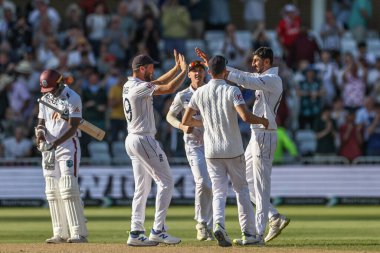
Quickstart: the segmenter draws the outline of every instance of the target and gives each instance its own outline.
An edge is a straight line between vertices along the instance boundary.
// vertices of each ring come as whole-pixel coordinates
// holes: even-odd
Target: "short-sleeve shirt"
[[[42,100],[62,111],[70,118],[82,118],[82,102],[80,96],[74,91],[67,86],[65,87],[59,96],[55,97],[49,93],[41,98]],[[61,117],[60,114],[49,108],[39,103],[39,110],[38,119],[45,119],[45,126],[47,130],[46,139],[48,142],[52,142],[59,138],[68,131],[69,127],[68,122]],[[77,132],[78,137],[80,134],[80,129]]]
[[[179,115],[181,112],[183,116],[185,114],[184,113],[195,91],[194,90],[190,85],[189,87],[177,93],[171,105],[169,110],[175,114],[175,115]],[[184,140],[186,145],[189,146],[194,147],[203,146],[203,138],[204,128],[202,127],[197,127],[193,129],[192,133],[188,134],[184,133]],[[201,120],[201,117],[199,111],[192,117],[198,120]]]
[[[128,129],[128,133],[133,134],[154,136],[156,133],[156,129],[154,116],[153,103],[153,93],[156,89],[156,85],[150,82],[146,82],[134,77],[128,77],[128,81],[124,84],[123,91],[123,101],[124,113],[127,121]]]
[[[242,104],[245,104],[241,91],[236,87],[228,85],[224,80],[216,79],[212,79],[208,84],[201,87],[196,90],[193,95],[188,106],[191,108],[200,112],[205,130],[204,138],[205,152],[205,158],[234,158],[243,154],[244,152],[241,135],[238,124],[238,118],[235,106]]]

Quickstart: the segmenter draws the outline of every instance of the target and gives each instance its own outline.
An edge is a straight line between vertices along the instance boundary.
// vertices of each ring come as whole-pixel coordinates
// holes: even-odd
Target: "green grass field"
[[[285,206],[279,208],[280,212],[287,215],[292,221],[278,238],[267,244],[263,251],[267,251],[271,249],[284,252],[302,251],[303,252],[316,250],[316,252],[329,251],[380,251],[380,206],[343,206],[333,207],[311,206]],[[43,246],[42,242],[51,235],[51,226],[48,208],[0,208],[0,252],[20,252],[20,250],[12,251],[9,245],[30,244],[35,244]],[[123,245],[127,240],[130,223],[131,208],[117,208],[86,208],[85,212],[88,219],[89,239],[90,243]],[[193,208],[189,206],[173,206],[169,209],[167,221],[170,233],[181,238],[183,242],[175,249],[198,248],[214,248],[217,242],[200,242],[196,241],[195,221],[193,219]],[[226,213],[226,228],[232,238],[240,237],[240,231],[238,223],[236,206],[228,206]],[[147,212],[146,229],[151,229],[154,209],[149,208]]]

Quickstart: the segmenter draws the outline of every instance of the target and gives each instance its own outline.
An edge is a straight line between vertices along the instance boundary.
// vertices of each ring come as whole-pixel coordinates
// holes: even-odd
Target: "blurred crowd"
[[[371,36],[378,39],[377,33],[368,29],[368,22],[372,16],[372,0],[334,0],[326,12],[324,22],[318,31],[311,31],[304,27],[297,6],[290,4],[285,5],[278,17],[275,35],[271,37],[265,25],[265,0],[240,0],[244,6],[241,14],[244,18],[245,24],[237,29],[231,18],[230,7],[232,1],[224,0],[121,0],[111,7],[105,0],[87,0],[69,1],[65,10],[58,11],[48,0],[31,0],[21,8],[9,0],[0,0],[0,157],[27,157],[40,155],[35,149],[33,142],[38,109],[36,99],[41,96],[39,89],[39,74],[43,69],[54,68],[63,73],[66,83],[81,95],[83,103],[83,117],[107,132],[107,142],[124,141],[127,132],[121,97],[123,84],[130,73],[130,62],[135,54],[146,53],[161,63],[156,67],[156,77],[168,70],[173,62],[172,53],[174,48],[189,57],[186,45],[189,41],[204,41],[205,50],[212,54],[218,53],[227,56],[230,66],[253,72],[251,65],[252,52],[260,46],[272,46],[277,56],[276,65],[280,67],[280,75],[283,79],[284,91],[283,100],[278,112],[279,136],[279,161],[284,151],[292,156],[311,155],[341,155],[352,161],[355,157],[380,155],[380,52],[367,50],[367,39]],[[158,139],[169,156],[184,156],[181,133],[171,127],[164,119],[174,96],[160,96],[154,98],[155,110],[158,132]],[[304,153],[295,140],[298,131],[310,131],[315,135],[316,149]],[[87,145],[92,139],[84,133],[81,139],[82,156],[89,156]],[[342,51],[341,43],[347,36],[355,43],[353,51]],[[218,31],[223,35],[220,41],[207,41],[206,35],[211,31]],[[253,91],[242,90],[247,103],[250,107],[255,100]],[[248,142],[250,133],[248,125],[241,123],[241,129],[244,139]],[[248,33],[249,37],[239,37],[237,30]]]

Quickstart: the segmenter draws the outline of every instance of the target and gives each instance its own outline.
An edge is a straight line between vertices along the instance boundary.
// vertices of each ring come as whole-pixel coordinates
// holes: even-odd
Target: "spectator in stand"
[[[297,37],[300,32],[301,26],[301,20],[297,8],[292,4],[286,4],[283,10],[283,17],[279,22],[277,26],[277,35],[282,47],[284,53],[284,57],[288,65],[291,66],[292,64],[290,56],[290,53]]]
[[[349,24],[349,28],[355,40],[358,42],[364,41],[366,38],[366,34],[367,32],[369,19],[371,18],[372,12],[372,4],[371,0],[353,0],[352,4],[351,5],[351,10],[348,23]]]
[[[361,59],[365,61],[366,65],[373,67],[376,61],[376,57],[374,53],[367,50],[367,43],[364,41],[357,43],[358,53],[358,57],[356,58]]]
[[[245,25],[246,29],[252,32],[253,32],[258,28],[265,23],[265,1],[267,0],[240,0],[245,3],[244,4],[244,15]]]
[[[119,17],[121,30],[124,31],[126,37],[129,45],[131,45],[135,38],[135,34],[137,29],[137,24],[132,15],[129,14],[129,7],[125,0],[121,0],[118,5],[117,10],[117,16]],[[126,56],[127,60],[127,63],[130,57],[129,54],[131,54],[131,52],[126,52]]]
[[[106,7],[105,3],[101,2],[97,2],[95,5],[94,9],[94,13],[89,14],[86,18],[86,27],[88,31],[88,37],[94,53],[96,57],[98,57],[100,48],[101,42],[105,36],[105,33],[107,29],[107,25],[109,21],[108,15],[106,13]]]
[[[34,0],[35,8],[29,15],[28,20],[29,24],[31,24],[33,28],[34,32],[35,31],[39,30],[40,24],[41,26],[42,19],[47,18],[49,23],[51,26],[53,32],[56,33],[58,30],[61,20],[59,13],[57,12],[55,8],[49,6],[49,0]]]
[[[253,39],[252,44],[252,50],[254,51],[261,47],[270,47],[271,45],[270,41],[269,40],[266,35],[265,30],[265,25],[262,23],[257,26],[257,29],[254,30],[252,36]]]
[[[16,17],[15,16],[10,7],[5,7],[2,14],[3,14],[1,19],[1,13],[0,16],[0,41],[4,41],[7,40],[8,33],[11,27],[15,22]]]
[[[108,48],[108,52],[116,57],[117,61],[117,65],[120,66],[126,67],[125,61],[126,57],[126,53],[130,48],[129,42],[127,37],[125,33],[120,25],[120,19],[119,17],[115,15],[116,16],[112,16],[110,24],[108,25],[108,29],[106,29],[105,33],[105,37],[103,38],[102,43],[106,44]]]
[[[102,129],[105,129],[105,118],[107,107],[107,94],[105,89],[101,85],[99,74],[95,71],[89,75],[89,80],[88,87],[82,90],[83,113],[83,118]],[[84,134],[81,139],[81,144],[83,156],[88,156],[88,151],[87,146],[91,139],[88,135]]]
[[[1,50],[0,51],[0,73],[8,73],[12,72],[15,66],[14,63],[11,62],[10,59],[8,52],[9,51]]]
[[[379,104],[380,104],[380,77],[375,83],[373,87],[370,95],[373,97],[375,102]]]
[[[342,95],[344,106],[348,109],[358,110],[363,104],[365,92],[365,84],[363,80],[359,75],[359,71],[358,66],[354,61],[348,65],[344,71],[343,76],[343,90]]]
[[[358,127],[355,123],[355,112],[351,109],[347,114],[344,124],[339,128],[340,146],[339,152],[338,154],[347,158],[351,162],[357,157],[362,155],[362,147],[363,137]]]
[[[72,3],[68,5],[65,10],[65,15],[61,25],[61,30],[64,31],[74,26],[79,28],[83,30],[84,29],[83,25],[83,21],[82,10],[77,3]]]
[[[300,98],[299,129],[313,129],[315,125],[315,118],[320,114],[322,106],[322,97],[324,96],[325,92],[321,83],[317,78],[316,74],[316,70],[310,65],[305,71],[305,75],[306,77],[304,81],[302,81],[297,89],[297,94]]]
[[[95,56],[90,45],[87,40],[83,37],[78,39],[75,43],[76,43],[76,45],[68,54],[67,61],[67,65],[70,69],[74,69],[81,66],[87,65],[91,66],[95,66],[96,64]]]
[[[332,11],[333,15],[340,24],[342,24],[343,27],[346,31],[348,28],[348,20],[350,15],[351,9],[351,0],[333,0],[332,5]]]
[[[340,53],[341,43],[341,38],[344,32],[344,30],[343,25],[336,20],[332,11],[327,11],[325,14],[325,23],[323,23],[320,29],[320,36],[322,40],[322,48],[330,53],[333,59],[337,59]]]
[[[30,156],[32,152],[32,142],[29,138],[25,138],[25,130],[23,127],[19,126],[14,129],[14,135],[3,140],[2,144],[4,152],[4,157],[7,158],[15,158],[30,157]]]
[[[339,88],[337,85],[338,66],[335,62],[331,61],[331,56],[330,51],[325,50],[321,52],[321,61],[315,64],[315,69],[319,72],[320,78],[322,81],[323,86],[326,92],[326,96],[323,97],[323,100],[324,104],[331,106],[334,98],[338,95],[339,95]]]
[[[324,107],[321,112],[320,116],[316,121],[314,129],[315,133],[316,131],[317,146],[316,150],[316,154],[323,155],[336,155],[335,138],[335,124],[331,118],[331,108],[329,107]]]
[[[227,0],[209,0],[209,10],[208,17],[207,30],[224,30],[226,25],[231,22],[230,12],[229,1]]]
[[[12,49],[16,54],[18,59],[22,58],[26,52],[31,51],[32,51],[32,32],[26,21],[26,17],[20,16],[18,20],[9,27],[8,32],[7,38]]]
[[[2,74],[1,76],[0,74],[0,132],[2,132],[2,121],[5,120],[6,116],[6,113],[7,109],[9,106],[10,105],[7,93],[8,93],[9,88],[12,84],[14,80],[14,78],[13,77],[6,74]]]
[[[144,22],[143,26],[139,29],[137,30],[136,34],[135,43],[136,47],[139,43],[143,43],[144,47],[148,50],[145,52],[153,58],[151,59],[155,59],[156,61],[160,61],[160,52],[158,47],[160,40],[159,29],[155,23],[153,17],[147,17]],[[133,51],[138,51],[137,48]]]
[[[309,31],[305,28],[302,28],[299,33],[292,46],[289,53],[290,53],[288,60],[289,60],[290,58],[291,62],[286,62],[289,64],[294,64],[289,66],[295,68],[298,66],[299,62],[303,60],[307,60],[309,63],[313,64],[315,61],[316,56],[320,53],[320,50],[318,45],[314,37],[307,32]]]
[[[368,137],[366,147],[366,155],[369,156],[380,156],[380,104],[375,104],[375,115],[370,115],[369,120],[370,124],[366,130],[366,134]]]
[[[232,67],[241,69],[244,68],[244,63],[245,65],[244,58],[245,52],[243,48],[239,45],[242,43],[238,41],[236,33],[236,28],[234,24],[231,23],[226,26],[225,31],[225,37],[222,50],[222,54],[225,55],[228,60],[229,65]]]
[[[8,99],[10,103],[10,108],[12,113],[12,117],[14,121],[19,122],[25,121],[30,116],[29,105],[31,97],[28,88],[28,80],[33,70],[31,64],[27,61],[20,61],[15,68],[16,74],[16,80],[12,85],[9,91],[8,95]]]
[[[112,68],[116,67],[116,57],[108,52],[108,49],[106,45],[104,44],[102,44],[100,50],[100,55],[97,59],[96,67],[100,75],[106,75]]]
[[[43,17],[40,21],[40,25],[39,25],[38,29],[33,31],[33,44],[34,50],[38,52],[39,51],[44,49],[47,48],[47,45],[49,38],[56,38],[57,36],[56,31],[55,33],[53,29],[49,19],[47,17]]]
[[[186,8],[178,4],[178,0],[167,0],[162,7],[162,14],[161,19],[162,29],[162,33],[165,45],[165,52],[167,57],[171,56],[174,49],[176,49],[178,53],[185,55],[186,53],[186,49],[185,45],[188,35],[190,27],[190,15]]]
[[[208,16],[208,1],[206,0],[186,0],[181,2],[186,2],[186,6],[189,11],[191,20],[190,31],[190,38],[197,39],[202,39],[203,37],[204,32],[205,28],[205,20],[207,20]]]
[[[364,134],[363,149],[361,150],[366,150],[366,143],[368,139],[368,131],[367,131],[370,125],[370,118],[375,118],[376,115],[375,104],[373,97],[369,96],[367,96],[364,101],[364,106],[359,109],[356,114],[356,117],[355,122],[358,126],[359,131]]]
[[[108,107],[110,110],[109,114],[110,124],[110,129],[109,141],[111,142],[118,141],[120,133],[121,133],[123,137],[122,140],[124,140],[126,135],[127,127],[124,113],[122,96],[123,90],[123,86],[125,82],[124,78],[119,78],[117,84],[112,87],[109,91],[108,96]]]
[[[337,129],[340,129],[341,126],[347,122],[347,110],[344,109],[343,101],[341,97],[339,96],[338,96],[334,98],[332,110],[331,115],[331,117],[334,121],[337,127]]]
[[[373,89],[375,85],[380,78],[380,57],[377,57],[375,63],[374,68],[371,68],[368,73],[367,80],[368,86],[371,88],[369,89]]]

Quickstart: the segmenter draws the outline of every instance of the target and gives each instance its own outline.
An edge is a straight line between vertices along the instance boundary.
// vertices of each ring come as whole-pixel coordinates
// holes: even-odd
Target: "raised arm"
[[[178,53],[174,48],[174,52],[175,66],[167,72],[154,81],[155,84],[164,84],[170,82],[176,75],[178,71],[178,70],[182,69],[180,67],[179,55]]]
[[[183,55],[179,54],[179,59],[181,71],[175,78],[168,83],[160,84],[155,81],[151,82],[157,85],[155,90],[152,95],[157,95],[170,94],[177,90],[183,82],[185,80],[187,72],[187,64]]]
[[[236,69],[228,68],[228,72],[226,76],[226,80],[230,81],[244,88],[254,90],[262,90],[274,92],[281,92],[282,88],[282,82],[280,77],[276,75],[269,74],[263,75],[255,75],[251,73],[242,71]]]
[[[194,119],[193,117],[197,111],[190,107],[187,107],[187,108],[182,119],[182,124],[187,126],[194,127],[202,127],[203,125],[202,121],[200,120]]]
[[[240,105],[236,105],[235,108],[237,112],[243,121],[247,123],[254,124],[262,124],[267,130],[269,123],[268,119],[263,117],[259,117],[250,112],[247,108],[246,104],[238,104]]]

